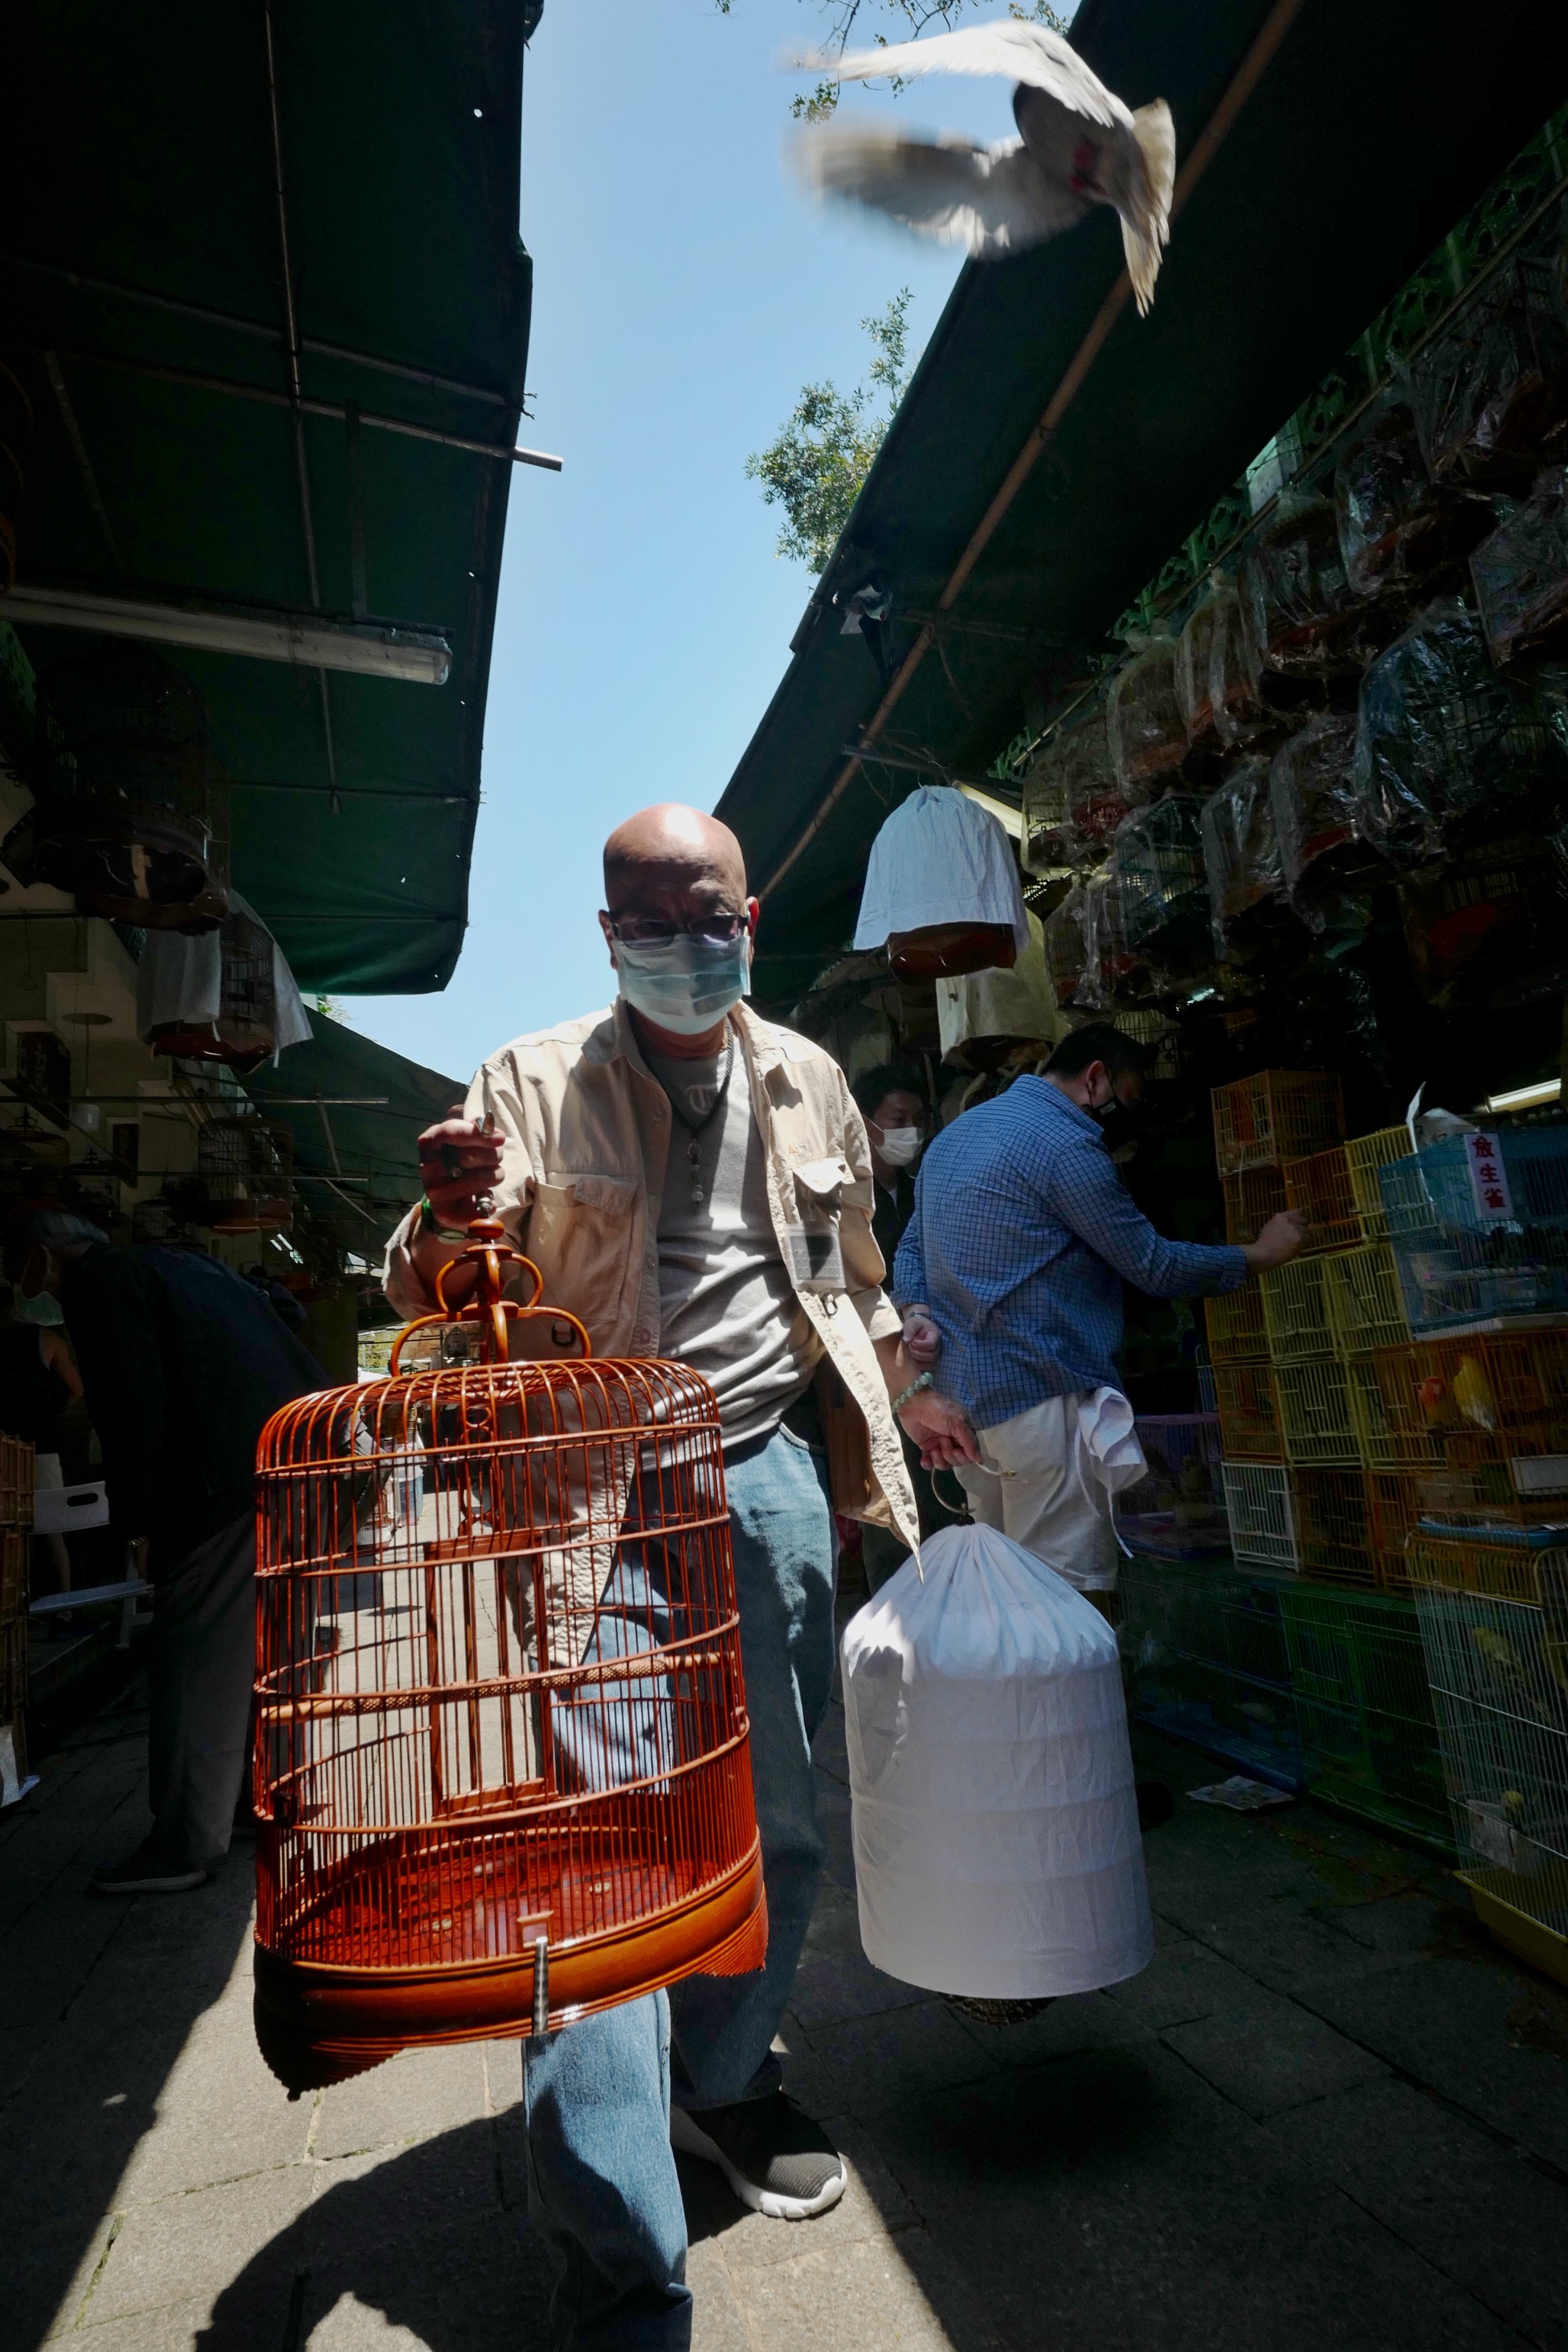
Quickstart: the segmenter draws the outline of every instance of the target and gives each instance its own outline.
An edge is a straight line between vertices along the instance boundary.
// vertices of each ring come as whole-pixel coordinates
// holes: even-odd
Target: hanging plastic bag
[[[1347,581],[1331,501],[1289,488],[1281,492],[1271,513],[1259,524],[1242,567],[1241,586],[1250,642],[1263,667],[1289,677],[1318,677],[1352,673],[1364,666],[1369,647],[1364,632],[1363,608]]]
[[[1283,900],[1284,873],[1269,794],[1269,761],[1257,753],[1237,762],[1224,783],[1202,806],[1202,839],[1215,950],[1223,959],[1244,959],[1248,949],[1258,945],[1270,907],[1277,919]]]
[[[1368,670],[1360,693],[1352,785],[1358,830],[1393,864],[1406,868],[1426,864],[1444,852],[1459,824],[1485,811],[1506,825],[1523,813],[1523,803],[1549,765],[1553,746],[1536,701],[1495,671],[1475,614],[1457,597],[1430,604]]]
[[[1010,843],[999,822],[974,801],[952,787],[919,787],[883,822],[871,848],[854,942],[857,950],[887,947],[890,962],[902,977],[949,974],[1012,964],[1029,940],[1018,875]]]
[[[1317,714],[1282,743],[1273,756],[1269,774],[1269,791],[1286,891],[1293,911],[1315,932],[1325,929],[1327,905],[1343,895],[1370,888],[1388,877],[1384,861],[1361,834],[1353,782],[1357,723],[1353,715]]]
[[[1521,652],[1562,646],[1568,637],[1568,468],[1556,467],[1542,470],[1530,497],[1477,549],[1470,561],[1482,625],[1495,663],[1505,666]]]
[[[1163,635],[1143,645],[1115,676],[1108,698],[1107,723],[1112,759],[1122,794],[1131,805],[1149,800],[1177,774],[1188,751],[1187,730],[1176,688],[1177,639]]]
[[[1149,1964],[1152,1940],[1116,1637],[1100,1612],[1055,1571],[995,1529],[955,1525],[921,1544],[921,1571],[910,1560],[845,1628],[842,1654],[859,1922],[867,1958],[899,1980],[942,1992],[988,2000],[1050,1999],[1125,1980]]]
[[[1350,587],[1359,597],[1413,597],[1423,580],[1440,565],[1463,555],[1483,536],[1490,522],[1490,507],[1480,497],[1434,485],[1427,474],[1410,407],[1402,398],[1387,398],[1374,407],[1361,432],[1340,456],[1334,472],[1334,498],[1339,542]]]
[[[1279,723],[1275,714],[1266,708],[1261,691],[1260,659],[1249,637],[1238,590],[1229,582],[1217,584],[1214,593],[1209,658],[1209,695],[1215,731],[1226,751],[1240,748],[1271,731]]]
[[[1568,434],[1568,329],[1558,305],[1552,262],[1545,256],[1524,256],[1489,276],[1445,329],[1423,348],[1410,367],[1411,402],[1427,467],[1436,481],[1482,482],[1522,489],[1538,466],[1561,455]]]
[[[1025,779],[1022,795],[1022,836],[1021,861],[1026,872],[1037,877],[1050,876],[1073,864],[1078,851],[1072,829],[1068,776],[1065,751],[1065,738],[1058,734],[1037,755]]]
[[[1130,793],[1119,778],[1111,751],[1105,709],[1096,708],[1063,738],[1062,753],[1076,860],[1090,866],[1104,858],[1117,826],[1144,793]]]
[[[1223,583],[1211,583],[1204,592],[1185,621],[1176,643],[1174,678],[1176,698],[1192,751],[1216,751],[1220,743],[1214,700],[1213,656],[1216,630],[1221,623],[1225,600],[1232,592]]]

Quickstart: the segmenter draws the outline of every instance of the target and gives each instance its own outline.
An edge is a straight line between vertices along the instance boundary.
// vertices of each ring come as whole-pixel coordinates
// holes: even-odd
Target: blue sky
[[[742,471],[747,454],[769,442],[805,380],[858,381],[869,351],[858,321],[909,285],[913,350],[928,339],[959,267],[954,257],[866,221],[815,215],[782,179],[777,154],[796,80],[771,70],[775,52],[820,38],[827,17],[816,0],[735,0],[729,16],[705,0],[550,0],[527,59],[521,226],[536,270],[525,440],[564,456],[560,478],[519,468],[513,478],[488,710],[481,807],[470,886],[470,929],[453,981],[442,995],[347,999],[343,1010],[359,1031],[458,1079],[510,1036],[604,1004],[613,988],[594,913],[601,902],[599,847],[612,825],[635,807],[664,798],[713,805],[778,682],[811,583],[803,567],[774,557],[775,515]],[[844,105],[994,138],[1012,132],[1005,83],[941,79],[892,98],[852,89]]]

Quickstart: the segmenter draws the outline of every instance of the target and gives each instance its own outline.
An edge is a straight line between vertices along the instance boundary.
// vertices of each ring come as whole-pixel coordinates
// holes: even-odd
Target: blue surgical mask
[[[720,944],[695,940],[684,932],[658,945],[635,944],[617,939],[611,945],[623,998],[658,1027],[678,1034],[697,1035],[712,1027],[750,989],[750,937],[743,929],[734,941]]]

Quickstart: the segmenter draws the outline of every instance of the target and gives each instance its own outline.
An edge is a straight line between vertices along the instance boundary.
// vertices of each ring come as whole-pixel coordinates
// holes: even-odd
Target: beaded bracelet
[[[934,1377],[931,1371],[928,1370],[922,1372],[901,1392],[892,1400],[891,1409],[895,1413],[900,1411],[919,1393],[934,1387]]]

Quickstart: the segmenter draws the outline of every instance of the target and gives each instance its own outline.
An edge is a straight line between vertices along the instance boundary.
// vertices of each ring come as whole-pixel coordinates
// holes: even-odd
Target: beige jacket
[[[504,1144],[496,1213],[543,1277],[542,1300],[569,1309],[586,1324],[595,1353],[612,1358],[657,1355],[661,1320],[656,1236],[672,1119],[666,1095],[637,1057],[622,1001],[609,1009],[515,1041],[489,1058],[474,1076],[465,1108],[472,1120],[493,1113]],[[885,1267],[872,1234],[873,1184],[865,1126],[837,1063],[807,1038],[761,1019],[742,1003],[731,1015],[743,1053],[757,1128],[766,1145],[768,1196],[775,1232],[802,1307],[867,1423],[876,1493],[861,1515],[892,1526],[912,1549],[919,1539],[914,1497],[873,1340],[899,1328],[899,1318],[879,1292]],[[388,1299],[405,1317],[434,1307],[407,1251],[417,1212],[411,1212],[388,1244],[384,1278]]]

